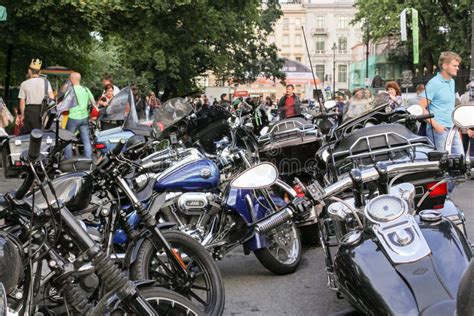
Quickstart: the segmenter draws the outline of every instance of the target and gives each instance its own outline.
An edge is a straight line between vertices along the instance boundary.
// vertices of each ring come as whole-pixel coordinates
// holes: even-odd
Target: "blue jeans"
[[[84,148],[84,155],[87,159],[92,157],[92,149],[90,140],[89,129],[89,118],[84,119],[78,119],[80,120],[73,119],[69,119],[66,126],[66,130],[76,133],[79,130],[81,138]],[[64,156],[66,160],[72,158],[72,146],[70,143],[64,150]]]
[[[427,137],[432,141],[438,151],[444,151],[446,141],[451,128],[446,128],[445,132],[439,133],[432,129],[431,125],[427,125],[426,129]],[[457,155],[464,154],[464,150],[459,133],[457,132],[455,133],[453,141],[451,150],[451,154],[455,154]],[[451,194],[454,188],[454,183],[450,182],[448,184],[448,190]]]

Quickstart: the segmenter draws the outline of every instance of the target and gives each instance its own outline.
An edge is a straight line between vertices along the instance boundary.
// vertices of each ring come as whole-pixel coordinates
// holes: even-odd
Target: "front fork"
[[[133,191],[131,189],[126,181],[121,177],[117,177],[117,184],[123,191],[127,196],[143,222],[145,226],[150,232],[153,240],[161,244],[164,249],[166,254],[170,261],[176,269],[176,271],[180,276],[186,280],[189,280],[191,276],[190,275],[187,269],[187,267],[183,262],[179,254],[175,252],[171,246],[165,238],[162,233],[157,226],[156,220],[137,198]]]
[[[101,250],[77,221],[67,208],[63,207],[59,211],[59,216],[65,226],[65,230],[72,238],[79,249],[85,252],[96,269],[96,272],[101,279],[107,291],[111,291],[115,292],[121,301],[126,301],[138,315],[155,315],[157,314],[153,307],[140,295],[134,283],[129,280],[118,268],[108,256]]]

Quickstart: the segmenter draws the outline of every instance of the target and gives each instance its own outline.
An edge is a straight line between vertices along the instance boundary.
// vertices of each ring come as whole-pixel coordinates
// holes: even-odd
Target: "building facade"
[[[332,91],[335,85],[335,91],[351,88],[349,71],[351,66],[352,58],[352,47],[362,42],[363,32],[360,24],[352,25],[351,23],[356,13],[356,9],[354,6],[355,0],[306,0],[305,6],[306,10],[306,25],[308,45],[310,53],[308,57],[311,61],[314,71],[321,80],[324,91]],[[305,63],[309,65],[309,60],[305,60]]]

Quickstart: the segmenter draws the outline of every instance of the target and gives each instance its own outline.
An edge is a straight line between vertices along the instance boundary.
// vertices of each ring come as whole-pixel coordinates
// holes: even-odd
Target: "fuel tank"
[[[471,250],[466,240],[454,224],[445,218],[435,223],[419,222],[419,226],[431,250],[430,254],[416,261],[400,264],[393,264],[372,233],[367,231],[363,233],[359,243],[350,245],[348,243],[341,245],[336,255],[334,263],[336,279],[341,293],[361,312],[368,315],[417,315],[437,302],[455,299],[461,276],[472,256]]]
[[[174,165],[163,172],[157,179],[153,188],[157,191],[173,190],[178,191],[192,191],[207,190],[217,188],[219,184],[220,174],[218,167],[213,161],[202,157],[189,157]]]
[[[45,190],[47,194],[50,203],[56,200],[56,198],[64,203],[71,212],[78,211],[86,208],[89,204],[93,190],[93,185],[91,179],[86,172],[78,172],[64,175],[61,176],[52,180],[52,184],[55,189],[56,196],[50,191],[49,187],[45,186]],[[37,190],[34,194],[34,201],[35,207],[42,209],[46,209],[48,205],[41,191]],[[24,200],[31,205],[34,202],[31,195]]]

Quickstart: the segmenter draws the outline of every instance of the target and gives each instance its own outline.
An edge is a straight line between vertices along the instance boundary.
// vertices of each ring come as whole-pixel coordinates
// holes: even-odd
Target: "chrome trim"
[[[424,171],[434,171],[439,170],[439,162],[435,161],[424,161],[422,162],[410,162],[391,165],[387,167],[388,171],[388,175],[391,176],[402,173],[408,172],[412,173]],[[351,179],[347,175],[347,177],[329,186],[324,189],[324,194],[317,199],[324,199],[337,194],[341,193],[347,189],[351,188],[353,184]],[[361,171],[362,175],[362,180],[365,184],[365,182],[377,180],[379,176],[375,168],[372,168]]]

